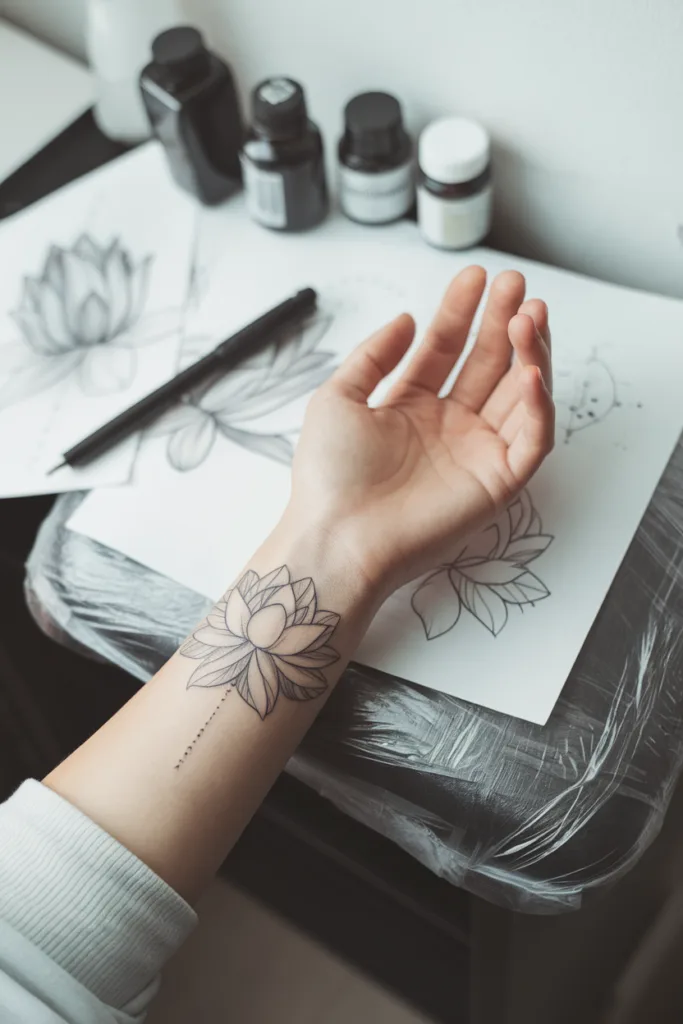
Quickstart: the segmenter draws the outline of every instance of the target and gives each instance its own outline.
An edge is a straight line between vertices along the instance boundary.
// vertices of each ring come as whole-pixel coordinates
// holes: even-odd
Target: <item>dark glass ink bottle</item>
[[[276,77],[260,83],[254,90],[252,98],[252,123],[242,151],[242,164],[248,211],[253,219],[264,226],[285,231],[299,231],[315,226],[326,217],[329,203],[325,177],[322,138],[317,126],[309,119],[303,89],[298,83],[288,78]]]
[[[349,101],[344,112],[345,129],[338,148],[339,170],[339,194],[342,210],[351,219],[364,224],[383,224],[403,218],[413,207],[415,189],[412,141],[403,126],[401,106],[394,96],[381,92],[368,92],[356,96]]]
[[[153,61],[143,69],[140,79],[141,92],[153,131],[164,146],[172,174],[178,184],[207,204],[217,203],[236,191],[241,183],[240,150],[244,135],[235,83],[229,67],[205,47],[201,34],[194,28],[182,26],[170,29],[157,36],[152,45]]]

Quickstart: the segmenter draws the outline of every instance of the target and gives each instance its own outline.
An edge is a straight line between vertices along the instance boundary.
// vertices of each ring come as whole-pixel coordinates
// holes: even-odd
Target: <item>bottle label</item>
[[[287,224],[287,214],[285,196],[284,178],[280,173],[259,168],[246,158],[242,158],[242,163],[247,209],[252,218],[265,226],[275,228],[285,228]]]
[[[414,194],[414,177],[412,161],[386,172],[370,173],[350,169],[342,165],[339,169],[340,201],[344,213],[351,218],[362,223],[379,224],[395,220],[405,215],[412,206]]]
[[[435,195],[423,187],[419,187],[417,199],[419,227],[425,239],[435,246],[452,249],[464,249],[478,244],[489,232],[491,221],[492,188],[488,186],[477,193],[466,197],[454,199],[446,199]]]

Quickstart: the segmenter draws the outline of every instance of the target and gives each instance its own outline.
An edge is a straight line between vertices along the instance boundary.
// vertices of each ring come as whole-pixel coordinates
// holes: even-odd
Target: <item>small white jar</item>
[[[419,141],[419,168],[417,198],[418,223],[422,234],[426,241],[435,246],[448,249],[464,249],[478,244],[488,233],[491,223],[492,197],[490,149],[490,139],[484,128],[476,122],[461,117],[449,117],[434,121],[423,131]]]

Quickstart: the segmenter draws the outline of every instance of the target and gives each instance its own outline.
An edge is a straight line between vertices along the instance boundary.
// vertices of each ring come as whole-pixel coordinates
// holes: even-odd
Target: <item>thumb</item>
[[[381,380],[389,374],[398,364],[409,348],[415,333],[415,321],[405,312],[373,334],[349,354],[330,380],[330,385],[353,400],[366,402]]]

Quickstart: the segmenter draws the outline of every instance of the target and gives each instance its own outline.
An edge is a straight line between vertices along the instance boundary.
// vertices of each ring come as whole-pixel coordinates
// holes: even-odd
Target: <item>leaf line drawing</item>
[[[0,385],[0,410],[48,389],[73,374],[85,396],[102,396],[125,390],[134,381],[137,365],[136,348],[154,343],[178,331],[178,310],[172,308],[151,312],[145,311],[154,256],[148,255],[136,262],[117,236],[108,244],[99,244],[88,233],[82,233],[71,247],[51,246],[38,277],[24,276],[20,303],[10,315],[20,330],[20,338],[2,347],[2,369],[8,374]]]
[[[424,579],[412,594],[411,606],[422,622],[427,641],[431,641],[451,631],[458,624],[463,608],[475,617],[494,637],[499,635],[508,622],[510,608],[532,606],[551,595],[541,578],[527,567],[546,551],[555,537],[544,532],[541,519],[533,504],[529,493],[525,489],[496,522],[463,546],[452,562],[441,566]]]
[[[316,349],[332,323],[332,316],[325,314],[316,314],[302,325],[284,329],[271,346],[247,360],[237,369],[228,374],[219,373],[192,393],[149,428],[148,436],[168,436],[167,459],[173,468],[182,472],[197,468],[208,458],[217,440],[221,436],[247,449],[287,465],[291,462],[294,446],[287,432],[261,433],[244,425],[281,409],[317,388],[334,370],[335,353]],[[199,341],[202,355],[206,350],[206,339],[189,338],[184,348],[184,358],[190,363],[189,352]]]

